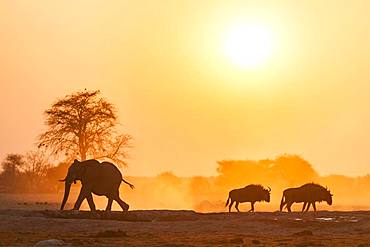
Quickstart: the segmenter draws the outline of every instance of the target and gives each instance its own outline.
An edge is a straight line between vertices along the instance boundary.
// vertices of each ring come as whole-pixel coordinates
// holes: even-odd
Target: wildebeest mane
[[[312,183],[308,183],[301,186],[301,188],[304,187],[311,187],[313,189],[317,189],[323,192],[326,191],[324,192],[329,192],[330,194],[330,190],[329,190],[321,185],[311,182]]]
[[[320,194],[321,198],[317,201],[320,202],[324,201],[325,196],[329,194],[330,196],[331,194],[330,190],[329,190],[321,185],[311,182],[312,183],[308,183],[301,186],[300,188],[305,188],[316,191],[316,193]]]
[[[246,188],[251,187],[252,188],[253,187],[257,189],[264,190],[266,189],[260,184],[248,184],[248,185],[243,188]]]
[[[257,191],[269,191],[262,186],[263,185],[257,184],[251,184],[244,187],[245,188],[252,188],[256,190]]]

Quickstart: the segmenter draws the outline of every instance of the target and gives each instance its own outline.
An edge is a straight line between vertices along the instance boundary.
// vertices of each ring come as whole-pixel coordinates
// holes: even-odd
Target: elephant
[[[76,159],[71,165],[65,178],[60,182],[65,182],[65,188],[64,195],[60,209],[63,210],[69,195],[72,182],[76,184],[76,180],[80,180],[82,185],[78,198],[72,210],[79,210],[80,207],[84,199],[86,198],[91,211],[95,211],[96,210],[92,195],[92,193],[99,196],[106,196],[108,200],[106,211],[110,211],[114,200],[119,204],[123,211],[128,211],[129,207],[119,196],[119,188],[122,181],[127,184],[134,190],[134,185],[131,184],[123,179],[122,175],[118,168],[113,164],[109,162],[100,162],[94,159],[83,161],[79,161]]]

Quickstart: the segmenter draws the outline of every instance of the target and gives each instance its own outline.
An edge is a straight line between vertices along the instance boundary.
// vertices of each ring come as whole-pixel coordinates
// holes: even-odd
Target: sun
[[[228,58],[235,64],[244,68],[254,68],[259,66],[265,63],[270,57],[272,53],[272,36],[271,31],[267,28],[263,26],[254,24],[249,25],[245,24],[240,24],[232,27],[229,31],[226,36],[225,47],[225,52]]]

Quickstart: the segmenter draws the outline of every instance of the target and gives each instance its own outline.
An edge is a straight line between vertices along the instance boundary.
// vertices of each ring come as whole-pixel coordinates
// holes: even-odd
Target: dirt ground
[[[160,246],[164,247],[177,246],[280,246],[352,246],[362,247],[370,246],[370,211],[344,212],[332,212],[328,211],[301,213],[264,212],[250,213],[216,213],[202,214],[190,211],[150,210],[123,212],[113,212],[109,213],[101,211],[95,212],[79,211],[38,210],[4,209],[0,212],[0,246],[33,246],[40,240],[55,239],[62,240],[66,246]]]
[[[58,211],[61,195],[16,194],[12,195],[0,194],[0,246],[33,246],[40,241],[54,239],[61,240],[65,243],[59,246],[159,246],[163,247],[210,246],[298,246],[350,246],[361,247],[370,246],[370,211],[324,211],[303,213],[297,212],[290,213],[284,212],[226,213],[199,213],[189,210],[133,210],[125,213],[117,211],[109,212],[99,211],[95,212],[83,211]],[[57,246],[57,245],[46,244],[41,246]],[[102,201],[102,207],[106,202]],[[71,204],[69,204],[67,208],[71,208]],[[258,211],[263,211],[258,207]],[[298,205],[298,209],[302,206]]]

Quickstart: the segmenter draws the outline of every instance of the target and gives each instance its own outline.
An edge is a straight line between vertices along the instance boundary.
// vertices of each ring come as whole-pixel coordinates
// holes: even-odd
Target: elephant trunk
[[[65,190],[63,199],[60,210],[63,210],[68,198],[70,192],[71,184],[70,182],[66,180],[65,183]]]

